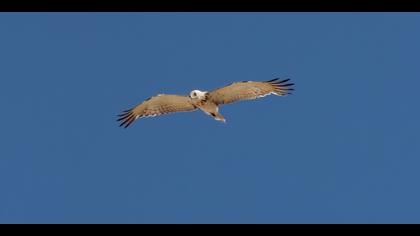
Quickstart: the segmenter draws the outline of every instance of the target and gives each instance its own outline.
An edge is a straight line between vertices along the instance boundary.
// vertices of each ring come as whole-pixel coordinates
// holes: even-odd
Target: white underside
[[[274,92],[272,92],[262,95],[256,97],[256,98],[260,98],[273,94],[279,96],[280,96],[280,95]]]
[[[139,118],[147,118],[154,117],[158,115],[164,115],[162,114],[154,114],[152,115],[145,115],[140,117],[140,115],[137,115],[135,119],[135,120]]]

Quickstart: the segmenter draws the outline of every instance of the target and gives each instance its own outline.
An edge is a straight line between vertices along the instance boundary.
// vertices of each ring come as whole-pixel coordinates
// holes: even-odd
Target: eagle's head
[[[190,96],[192,99],[205,100],[206,100],[208,92],[204,91],[196,90],[194,90],[190,92]]]

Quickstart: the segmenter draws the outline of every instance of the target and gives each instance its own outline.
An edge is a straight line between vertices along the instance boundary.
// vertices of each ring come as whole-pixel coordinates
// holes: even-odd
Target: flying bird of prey
[[[189,96],[166,94],[159,94],[156,96],[150,97],[135,107],[124,111],[119,116],[120,126],[125,125],[125,129],[136,120],[143,117],[152,117],[164,114],[178,112],[189,112],[199,109],[208,115],[212,116],[216,120],[223,122],[227,121],[219,112],[219,106],[242,100],[250,100],[266,96],[272,94],[279,96],[283,96],[287,94],[291,94],[290,91],[294,89],[289,86],[295,85],[292,83],[285,83],[291,79],[286,79],[281,81],[277,78],[269,81],[249,81],[235,82],[228,85],[209,92],[207,91],[194,90],[190,92]]]

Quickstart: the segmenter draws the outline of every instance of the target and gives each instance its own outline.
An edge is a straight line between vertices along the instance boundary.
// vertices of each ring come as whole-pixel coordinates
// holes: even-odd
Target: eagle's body
[[[217,105],[212,101],[208,99],[204,100],[202,100],[197,103],[197,107],[205,113],[213,117],[217,120],[220,121],[225,122],[225,118],[220,114],[218,110],[219,110],[218,105]]]
[[[260,82],[250,81],[236,82],[221,88],[209,92],[205,91],[195,90],[191,91],[190,95],[186,96],[166,94],[160,94],[150,98],[133,108],[123,112],[118,120],[122,122],[120,126],[125,125],[125,128],[129,126],[135,120],[142,117],[148,117],[175,112],[187,112],[199,109],[208,115],[219,121],[225,122],[225,118],[218,111],[220,105],[227,104],[242,100],[249,100],[273,94],[281,96],[291,93],[289,91],[294,89],[287,87],[294,85],[293,83],[289,84],[284,83],[290,80],[288,79],[279,82],[277,78],[273,80]]]

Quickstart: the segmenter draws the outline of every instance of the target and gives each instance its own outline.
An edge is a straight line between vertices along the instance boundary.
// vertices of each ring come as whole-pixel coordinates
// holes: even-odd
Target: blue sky
[[[420,112],[419,108],[420,68],[420,14],[416,13],[1,13],[0,19],[0,104],[2,109],[0,143],[0,223],[420,223]],[[127,129],[120,128],[115,120],[117,114],[158,93],[188,94],[193,89],[210,90],[236,81],[251,80],[269,80],[277,77],[290,78],[296,85],[294,95],[283,97],[268,96],[262,99],[224,106],[219,109],[228,122],[224,125],[199,111],[138,120]]]

